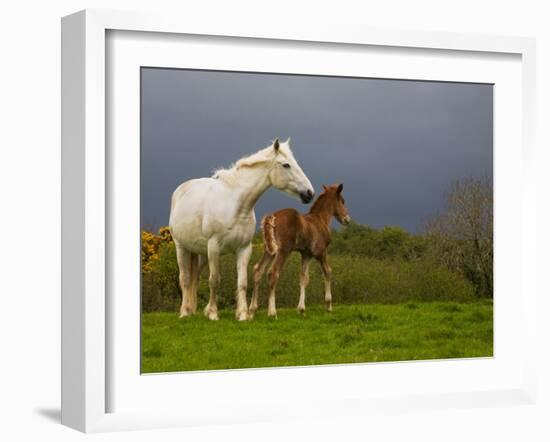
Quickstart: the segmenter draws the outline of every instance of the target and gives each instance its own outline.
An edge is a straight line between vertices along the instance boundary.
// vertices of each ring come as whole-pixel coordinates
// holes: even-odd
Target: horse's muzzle
[[[311,202],[313,200],[314,194],[311,190],[306,190],[308,191],[299,192],[300,200],[301,198],[302,203],[307,204]]]

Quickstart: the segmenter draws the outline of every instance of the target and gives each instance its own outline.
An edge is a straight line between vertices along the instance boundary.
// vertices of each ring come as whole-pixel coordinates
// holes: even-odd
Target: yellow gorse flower
[[[165,226],[160,228],[157,235],[144,229],[141,233],[141,261],[142,273],[148,273],[152,268],[153,263],[159,258],[159,252],[160,246],[164,243],[172,243],[173,241],[168,227]]]

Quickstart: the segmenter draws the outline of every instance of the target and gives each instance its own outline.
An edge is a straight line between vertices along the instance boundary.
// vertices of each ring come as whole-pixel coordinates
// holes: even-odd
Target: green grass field
[[[391,305],[372,304],[366,305],[335,305],[331,314],[316,305],[309,307],[304,318],[290,308],[278,309],[278,319],[268,318],[264,309],[258,312],[254,321],[235,322],[233,311],[222,309],[219,322],[210,322],[200,314],[181,320],[176,313],[143,313],[142,318],[142,373],[263,367],[394,361],[493,356],[493,306],[491,300],[470,303],[440,302],[395,304]]]

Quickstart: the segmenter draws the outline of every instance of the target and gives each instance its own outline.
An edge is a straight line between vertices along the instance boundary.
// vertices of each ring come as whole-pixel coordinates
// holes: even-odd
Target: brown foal
[[[249,311],[249,317],[253,318],[258,306],[259,285],[266,268],[271,264],[268,273],[269,296],[268,307],[268,316],[276,317],[275,292],[280,273],[286,260],[292,251],[296,250],[301,254],[300,297],[297,309],[302,315],[305,311],[305,290],[309,282],[309,264],[313,257],[320,263],[324,277],[325,285],[325,306],[328,311],[332,311],[331,278],[331,269],[327,261],[327,249],[330,243],[331,235],[330,224],[333,216],[342,224],[346,225],[351,221],[342,196],[343,184],[329,186],[323,186],[324,191],[313,204],[308,214],[303,215],[294,209],[290,208],[280,210],[264,217],[261,223],[264,243],[264,253],[261,259],[254,267],[254,289]]]

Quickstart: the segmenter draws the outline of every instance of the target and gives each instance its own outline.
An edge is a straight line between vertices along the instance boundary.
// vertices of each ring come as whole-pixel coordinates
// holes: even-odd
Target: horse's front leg
[[[252,245],[249,243],[248,245],[238,250],[236,263],[238,276],[237,285],[237,292],[236,299],[237,303],[236,310],[236,319],[240,321],[248,319],[247,294],[247,269],[252,251]]]
[[[220,281],[220,272],[219,259],[220,253],[218,240],[212,237],[208,242],[208,252],[209,276],[210,298],[208,303],[204,310],[204,314],[211,320],[219,320],[218,313],[216,296]]]

